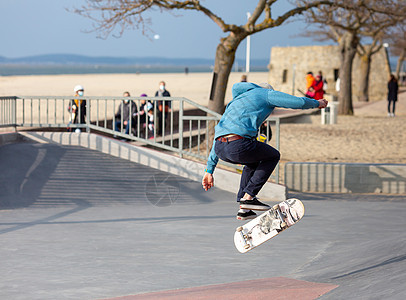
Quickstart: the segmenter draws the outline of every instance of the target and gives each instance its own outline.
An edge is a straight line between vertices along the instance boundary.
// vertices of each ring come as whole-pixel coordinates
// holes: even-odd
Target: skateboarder
[[[316,100],[305,97],[297,97],[274,90],[269,84],[264,83],[259,85],[246,82],[241,82],[233,85],[232,90],[233,99],[227,106],[223,115],[215,129],[215,134],[213,143],[202,182],[203,187],[206,191],[215,185],[213,174],[219,158],[227,162],[244,165],[240,183],[240,187],[237,196],[237,200],[240,204],[240,209],[237,214],[237,219],[241,220],[252,219],[256,217],[256,213],[251,210],[268,210],[270,206],[259,201],[256,196],[271,175],[280,158],[279,152],[269,145],[256,140],[257,133],[261,125],[276,107],[298,109],[325,108],[328,103],[325,99]]]

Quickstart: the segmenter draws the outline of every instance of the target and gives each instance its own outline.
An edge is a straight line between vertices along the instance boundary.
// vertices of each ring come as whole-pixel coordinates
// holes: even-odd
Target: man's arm
[[[320,101],[313,99],[305,97],[298,97],[294,96],[278,91],[270,90],[268,93],[268,100],[267,98],[268,103],[276,107],[299,109],[322,108],[326,107],[328,102],[324,99],[320,100]]]
[[[219,159],[215,152],[214,148],[215,146],[215,141],[213,141],[213,145],[208,159],[206,169],[203,177],[202,182],[203,189],[207,190],[214,186],[214,180],[213,173]]]
[[[215,139],[213,142],[213,145],[211,149],[207,163],[205,172],[212,174],[213,174],[214,171],[219,159],[215,152],[214,148],[215,146]]]

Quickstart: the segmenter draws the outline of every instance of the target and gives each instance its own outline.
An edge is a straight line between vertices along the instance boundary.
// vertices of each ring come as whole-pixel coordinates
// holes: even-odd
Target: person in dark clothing
[[[151,101],[150,100],[142,99],[140,102],[140,109],[138,115],[140,119],[140,132],[141,136],[145,138],[146,136],[151,137],[155,136],[154,135],[154,107]],[[142,97],[149,97],[144,93],[139,96]],[[145,131],[147,130],[148,132]]]
[[[71,115],[71,119],[70,124],[83,124],[85,123],[86,111],[86,100],[81,99],[77,99],[84,96],[84,90],[83,86],[77,84],[74,88],[75,96],[76,98],[71,100],[68,109]],[[78,128],[74,131],[79,133],[82,129]],[[72,132],[72,128],[69,127],[68,130]]]
[[[170,100],[162,101],[164,100],[161,100],[157,101],[157,126],[158,134],[162,135],[162,133],[167,122],[169,115],[170,110],[171,112],[171,102]],[[155,97],[171,97],[170,93],[166,89],[166,85],[164,81],[161,81],[159,86],[159,90],[155,92]]]
[[[135,103],[131,100],[131,101],[128,99],[130,96],[129,92],[124,92],[123,96],[125,97],[120,104],[120,105],[115,116],[115,130],[120,132],[122,123],[123,123],[123,128],[125,128],[125,133],[129,135],[130,127],[133,128],[136,126],[136,122],[135,117],[137,114],[137,107]],[[130,121],[131,118],[131,123]]]
[[[395,117],[395,110],[396,102],[398,99],[398,83],[396,77],[392,74],[388,83],[388,96],[387,98],[388,102],[388,106],[387,108],[389,117]]]

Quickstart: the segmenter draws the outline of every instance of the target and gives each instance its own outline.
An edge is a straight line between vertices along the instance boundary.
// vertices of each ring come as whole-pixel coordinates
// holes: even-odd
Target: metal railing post
[[[13,97],[12,102],[12,124],[14,124],[14,130],[17,131],[17,111],[16,107],[17,103],[17,97]]]
[[[90,131],[90,115],[91,107],[91,103],[90,99],[87,99],[82,101],[87,101],[85,102],[86,112],[86,132],[89,133]]]
[[[183,155],[183,117],[184,109],[183,111],[184,105],[183,107],[184,103],[182,98],[179,103],[179,154],[182,159]]]
[[[280,148],[280,118],[277,118],[275,124],[276,122],[276,149],[279,150]],[[276,167],[275,174],[276,179],[276,183],[279,184],[279,179],[280,163],[278,163]]]

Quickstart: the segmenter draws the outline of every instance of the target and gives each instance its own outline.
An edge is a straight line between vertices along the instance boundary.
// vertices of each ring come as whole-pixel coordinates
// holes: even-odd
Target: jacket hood
[[[258,88],[263,88],[258,85],[253,83],[245,82],[240,82],[235,84],[234,84],[232,88],[232,95],[233,99],[253,89]]]

